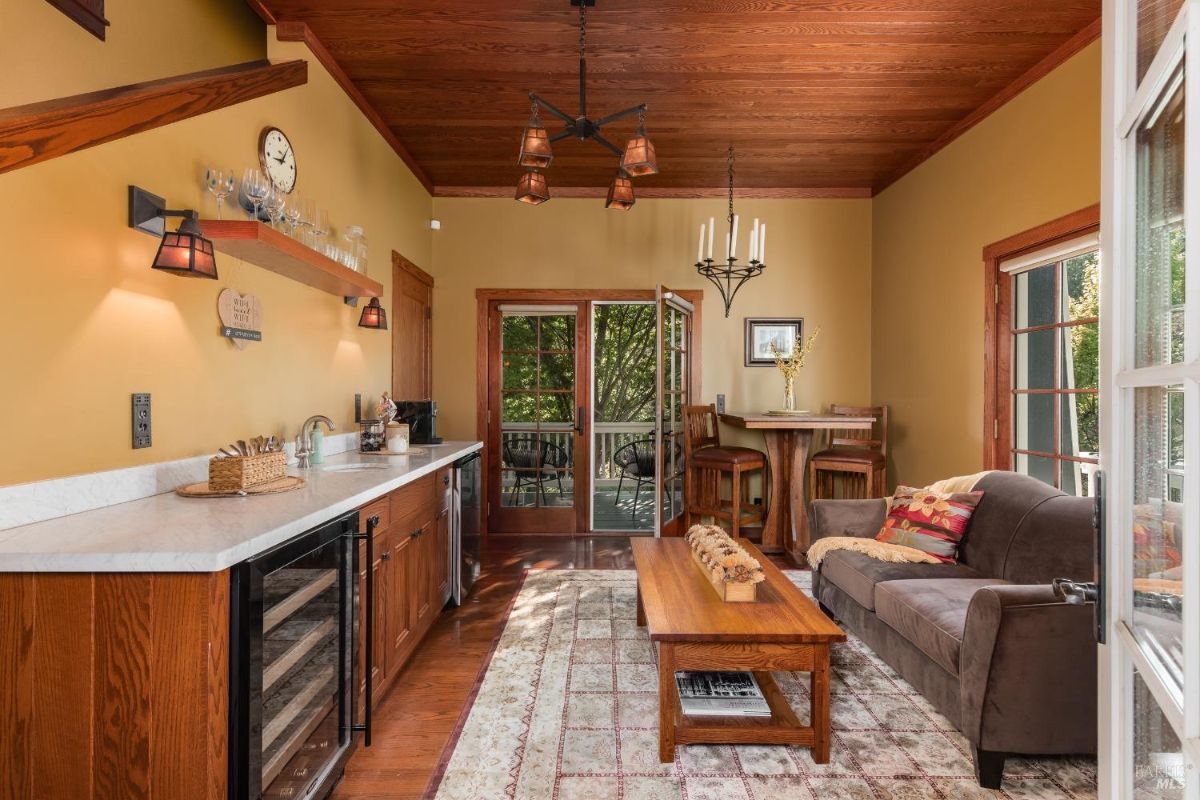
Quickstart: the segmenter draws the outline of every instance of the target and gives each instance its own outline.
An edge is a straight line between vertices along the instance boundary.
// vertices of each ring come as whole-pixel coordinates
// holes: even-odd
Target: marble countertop
[[[305,488],[285,493],[229,498],[183,498],[172,492],[0,531],[0,572],[215,572],[227,568],[430,473],[482,447],[482,442],[457,441],[423,446],[429,454],[398,457],[361,456],[352,452],[328,457],[323,464],[307,469],[289,468],[289,473],[307,479]],[[337,471],[329,467],[356,463],[385,464],[387,468]]]

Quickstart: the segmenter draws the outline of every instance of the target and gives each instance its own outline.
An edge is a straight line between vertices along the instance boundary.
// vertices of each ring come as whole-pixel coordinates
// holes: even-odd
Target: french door
[[[590,348],[586,331],[587,303],[492,303],[489,309],[488,400],[489,504],[488,523],[489,531],[568,534],[587,529],[585,499],[588,494],[588,438],[585,431]]]
[[[685,433],[684,408],[691,403],[693,332],[693,304],[660,285],[656,289],[658,378],[657,389],[658,425],[656,438],[657,462],[660,466],[656,471],[656,535],[677,536],[683,533],[686,473],[684,437]]]
[[[1100,797],[1200,799],[1200,512],[1200,258],[1187,252],[1186,243],[1200,234],[1200,105],[1186,97],[1188,86],[1200,86],[1200,0],[1104,0],[1103,116],[1101,458],[1108,500],[1102,544],[1103,564],[1101,683]]]
[[[480,290],[479,431],[486,444],[487,532],[563,534],[601,532],[681,534],[685,496],[684,432],[683,413],[699,384],[692,366],[698,345],[694,332],[700,292],[674,292],[660,288],[656,291]]]

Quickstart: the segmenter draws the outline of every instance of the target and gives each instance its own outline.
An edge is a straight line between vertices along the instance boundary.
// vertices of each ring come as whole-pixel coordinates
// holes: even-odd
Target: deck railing
[[[596,486],[616,484],[620,477],[620,469],[613,461],[613,455],[622,447],[632,442],[653,438],[654,424],[650,422],[640,423],[593,423],[592,455],[594,467],[593,482]],[[574,431],[569,428],[562,430],[546,430],[544,424],[539,432],[537,423],[503,423],[502,442],[538,435],[541,440],[563,450],[569,459],[573,456]]]

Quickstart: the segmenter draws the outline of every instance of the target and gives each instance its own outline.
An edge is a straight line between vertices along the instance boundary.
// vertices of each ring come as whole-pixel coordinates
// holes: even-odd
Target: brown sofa
[[[1057,576],[1090,582],[1094,575],[1093,502],[1069,496],[1033,478],[1006,471],[986,474],[975,488],[984,493],[959,550],[959,563],[941,565],[883,563],[856,552],[831,550],[813,574],[813,591],[822,608],[852,631],[956,725],[974,747],[977,774],[982,787],[999,788],[1007,754],[1094,754],[1097,741],[1096,648],[1092,607],[1062,603],[1049,585]],[[813,538],[832,536],[874,537],[885,519],[885,500],[820,500],[812,502]]]

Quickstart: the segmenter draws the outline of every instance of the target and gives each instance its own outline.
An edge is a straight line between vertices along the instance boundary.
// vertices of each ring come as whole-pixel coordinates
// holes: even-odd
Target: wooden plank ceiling
[[[593,119],[640,102],[649,104],[647,129],[657,148],[661,173],[635,182],[665,192],[723,187],[726,182],[725,149],[732,141],[738,148],[738,186],[765,189],[850,189],[847,194],[875,192],[954,132],[956,125],[1073,40],[1101,15],[1098,0],[599,0],[588,12],[589,114]],[[250,0],[267,18],[304,22],[443,195],[468,187],[513,187],[522,170],[515,164],[520,135],[529,110],[528,93],[533,90],[571,115],[578,112],[578,10],[566,0]],[[555,144],[555,161],[547,173],[552,187],[607,187],[617,159],[594,142],[565,141]],[[635,119],[604,129],[620,147],[634,129]],[[542,115],[553,134],[560,126]]]

